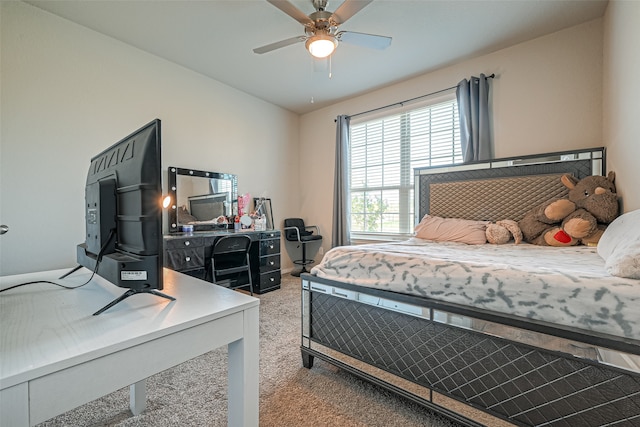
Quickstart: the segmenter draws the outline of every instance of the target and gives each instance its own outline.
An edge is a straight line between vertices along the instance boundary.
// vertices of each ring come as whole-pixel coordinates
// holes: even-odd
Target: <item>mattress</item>
[[[399,242],[337,247],[327,252],[322,261],[311,270],[312,275],[345,283],[420,296],[492,311],[640,341],[640,281],[612,276],[604,270],[604,262],[593,247],[579,246],[562,248],[537,246],[528,244],[484,245],[469,245],[451,242],[433,242],[416,238]]]

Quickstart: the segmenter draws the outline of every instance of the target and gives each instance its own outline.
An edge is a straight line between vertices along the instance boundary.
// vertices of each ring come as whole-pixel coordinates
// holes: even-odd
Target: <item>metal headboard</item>
[[[605,175],[606,162],[604,147],[498,159],[484,162],[476,162],[458,165],[414,169],[414,180],[416,199],[415,214],[416,225],[426,213],[444,217],[494,221],[504,219],[518,220],[531,208],[553,197],[566,197],[567,190],[560,181],[560,176],[569,173],[580,179],[592,175]]]

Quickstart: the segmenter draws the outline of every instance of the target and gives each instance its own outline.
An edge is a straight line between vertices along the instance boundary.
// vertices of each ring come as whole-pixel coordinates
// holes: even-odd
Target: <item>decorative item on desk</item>
[[[249,193],[247,193],[241,196],[238,196],[238,215],[241,217],[248,212],[249,201],[251,197]]]
[[[240,231],[241,227],[240,218],[240,216],[236,215],[234,221],[234,230],[236,231]]]
[[[218,216],[215,221],[215,226],[220,229],[225,229],[228,227],[228,223],[227,218],[223,215],[219,216]]]
[[[242,229],[248,229],[252,227],[253,223],[253,221],[250,216],[245,214],[240,217],[240,223],[242,227]]]
[[[264,215],[254,216],[254,230],[257,231],[265,231],[266,229],[266,218]]]

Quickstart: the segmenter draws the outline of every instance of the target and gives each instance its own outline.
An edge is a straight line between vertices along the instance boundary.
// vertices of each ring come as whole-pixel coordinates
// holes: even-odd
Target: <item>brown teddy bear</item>
[[[568,198],[553,199],[536,207],[527,213],[518,224],[522,232],[524,241],[537,245],[550,246],[572,246],[580,243],[588,245],[596,245],[606,226],[618,216],[619,210],[618,200],[614,183],[615,173],[611,171],[607,177],[601,176],[588,176],[579,181],[570,174],[566,174],[561,177],[562,183],[569,189]]]

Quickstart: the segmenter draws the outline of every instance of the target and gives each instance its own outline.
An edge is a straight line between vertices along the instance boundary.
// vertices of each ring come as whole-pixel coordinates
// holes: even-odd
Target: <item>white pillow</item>
[[[629,278],[640,279],[640,210],[636,210],[624,214],[615,219],[606,229],[599,241],[597,247],[597,252],[605,261],[605,267],[608,273],[615,276]]]

